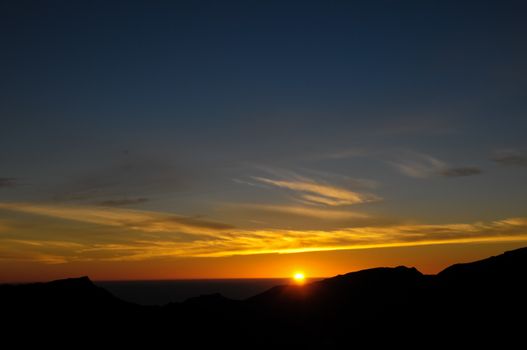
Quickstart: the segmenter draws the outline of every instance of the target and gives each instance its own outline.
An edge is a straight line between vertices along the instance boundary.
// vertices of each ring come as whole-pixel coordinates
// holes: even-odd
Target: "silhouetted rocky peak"
[[[388,284],[397,283],[413,283],[421,279],[424,276],[414,267],[409,268],[404,266],[399,266],[394,268],[384,267],[362,270],[337,276],[317,282],[314,284],[327,285],[351,286],[372,287]]]
[[[281,300],[287,300],[287,302],[311,302],[315,299],[332,299],[336,301],[367,293],[374,293],[378,294],[382,293],[393,292],[400,289],[406,289],[415,286],[423,281],[423,276],[417,269],[400,266],[393,268],[387,267],[368,269],[337,276],[304,285],[296,285],[294,284],[274,287],[267,291],[250,299],[251,301],[266,302],[273,302]]]
[[[302,285],[293,284],[277,286],[244,301],[231,300],[219,294],[204,295],[161,307],[144,307],[124,302],[92,283],[88,277],[73,278],[44,283],[20,285],[0,285],[0,309],[14,329],[35,332],[42,330],[45,337],[60,328],[82,337],[87,330],[100,342],[111,338],[118,341],[127,340],[130,345],[136,345],[136,338],[142,338],[148,344],[157,339],[161,347],[175,338],[182,344],[215,346],[219,344],[226,345],[253,346],[256,339],[261,344],[276,346],[291,345],[311,346],[373,344],[381,345],[385,340],[391,344],[423,346],[418,337],[444,341],[446,345],[457,344],[459,339],[486,344],[486,337],[496,336],[500,341],[516,337],[519,342],[524,333],[524,323],[516,321],[527,312],[527,247],[476,262],[454,265],[434,276],[425,276],[415,269],[402,266],[392,268],[384,267],[358,271]]]
[[[506,276],[516,274],[527,273],[527,247],[511,251],[508,251],[500,255],[487,258],[479,261],[467,263],[462,263],[453,265],[440,272],[437,276],[442,279],[447,280],[456,279],[461,281],[465,278],[469,278],[473,280],[477,278],[489,278],[493,276]]]
[[[83,277],[62,279],[49,282],[48,284],[50,287],[67,288],[83,289],[98,288],[90,279],[88,276],[81,276]]]
[[[17,304],[19,308],[31,310],[38,310],[41,312],[52,312],[56,314],[73,314],[80,311],[90,313],[100,310],[108,311],[126,308],[130,304],[117,298],[104,289],[96,286],[87,276],[76,278],[72,278],[57,280],[45,283],[22,284],[9,286],[0,286],[0,303],[4,304],[5,308],[10,308]]]

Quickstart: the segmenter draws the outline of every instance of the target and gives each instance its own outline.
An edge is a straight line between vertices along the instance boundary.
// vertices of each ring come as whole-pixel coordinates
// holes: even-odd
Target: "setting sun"
[[[293,276],[294,281],[298,283],[303,283],[305,279],[305,277],[304,273],[300,272],[296,272]]]

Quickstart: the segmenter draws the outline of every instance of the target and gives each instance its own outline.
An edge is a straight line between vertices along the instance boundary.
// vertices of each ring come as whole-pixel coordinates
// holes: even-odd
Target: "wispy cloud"
[[[493,242],[527,240],[527,218],[517,218],[484,223],[435,225],[411,225],[380,227],[366,227],[327,231],[301,230],[252,230],[236,231],[220,236],[214,243],[207,241],[199,241],[180,244],[169,241],[142,242],[151,248],[143,250],[136,246],[137,253],[111,258],[115,260],[133,260],[151,258],[159,255],[168,256],[218,257],[223,256],[274,253],[288,253],[318,251],[359,249],[394,246],[409,246],[435,244],[479,242]],[[117,249],[128,251],[129,245]]]
[[[291,206],[292,205],[277,205],[255,204],[243,204],[237,206],[237,209],[241,211],[248,210],[255,210],[270,214],[274,214],[278,213],[294,215],[325,220],[361,219],[369,218],[369,214],[354,212],[347,210],[326,209],[317,207]]]
[[[515,149],[505,149],[501,150],[495,151],[491,158],[493,161],[501,165],[516,166],[527,166],[527,152],[523,152],[519,150]]]
[[[32,260],[48,263],[58,263],[70,261],[112,261],[145,260],[166,257],[213,257],[273,253],[286,253],[333,250],[362,249],[376,247],[401,246],[477,242],[527,241],[527,218],[523,217],[485,222],[446,224],[439,225],[417,224],[353,227],[349,228],[321,230],[247,229],[230,228],[193,220],[181,222],[181,217],[177,217],[165,227],[167,221],[165,214],[146,212],[130,212],[115,208],[107,208],[106,214],[93,208],[74,209],[39,206],[7,205],[12,210],[100,225],[112,228],[120,234],[101,234],[100,228],[87,226],[84,230],[92,230],[93,235],[89,236],[84,235],[84,241],[72,234],[69,240],[53,239],[48,234],[45,241],[37,231],[33,233],[34,237],[13,238],[13,235],[0,234],[0,255],[14,259]],[[175,230],[182,229],[193,232],[192,239],[181,239]],[[165,220],[146,220],[150,224],[145,224],[144,218],[158,218],[160,214]],[[318,215],[317,211],[310,214]]]
[[[331,206],[338,206],[351,205],[375,201],[379,200],[380,198],[372,194],[368,194],[356,192],[338,186],[317,182],[313,180],[304,179],[294,180],[278,180],[261,177],[254,177],[254,179],[263,183],[290,190],[296,193],[304,201],[315,204],[321,204]]]
[[[66,220],[109,226],[120,227],[128,229],[146,232],[179,232],[191,234],[212,234],[218,231],[234,228],[226,224],[205,220],[199,218],[187,217],[158,212],[134,210],[115,208],[106,208],[83,206],[64,206],[44,204],[12,203],[1,203],[0,209],[4,209],[39,215],[49,216]]]
[[[346,159],[350,158],[363,157],[371,154],[372,152],[363,148],[349,148],[347,149],[343,149],[331,152],[312,155],[310,159],[314,160],[335,159]]]
[[[190,174],[190,170],[183,166],[177,166],[170,160],[151,155],[124,152],[119,158],[104,162],[92,168],[68,175],[68,180],[61,183],[50,189],[52,199],[57,202],[82,203],[104,202],[117,198],[113,204],[101,204],[111,206],[128,205],[133,203],[119,204],[122,198],[150,198],[160,194],[191,187],[194,182],[200,176],[194,173]]]
[[[8,177],[0,177],[0,188],[14,187],[18,185],[17,180],[16,178]]]
[[[379,188],[382,185],[377,181],[370,179],[353,177],[337,173],[331,172],[318,169],[314,169],[302,168],[302,172],[303,171],[313,177],[318,178],[324,179],[327,184],[327,182],[331,183],[336,182],[343,185],[345,187],[349,187],[355,189],[368,189],[370,190]],[[300,177],[297,175],[296,179],[301,179],[309,181],[310,179],[306,177]]]
[[[458,167],[448,168],[444,169],[441,173],[441,175],[448,177],[460,177],[477,175],[482,173],[481,169],[477,167],[473,167],[469,166],[471,167]]]
[[[327,230],[243,229],[215,230],[214,234],[197,235],[191,240],[183,240],[171,235],[146,235],[129,227],[120,234],[103,237],[95,230],[90,241],[77,242],[74,235],[70,241],[32,238],[27,237],[15,239],[0,235],[0,255],[11,259],[32,260],[53,264],[71,261],[120,261],[143,260],[173,257],[218,257],[236,255],[241,255],[359,249],[379,247],[391,247],[454,243],[523,241],[527,241],[527,218],[520,217],[487,222],[464,223],[437,225],[415,224],[407,225],[370,226]],[[117,226],[121,223],[111,224],[104,219],[105,225]]]
[[[267,186],[255,181],[256,182],[244,180],[243,179],[233,178],[232,181],[239,184],[262,188],[266,188],[269,186]]]
[[[13,243],[22,245],[26,245],[34,247],[43,247],[43,246],[47,247],[66,248],[70,249],[81,248],[85,246],[79,243],[67,241],[45,240],[40,240],[18,239],[5,239],[2,241],[9,243]]]
[[[473,166],[451,166],[446,162],[427,154],[407,151],[408,152],[402,152],[397,156],[397,160],[389,161],[399,172],[407,176],[415,178],[428,178],[436,176],[453,177],[466,177],[480,174],[483,172],[480,168]]]
[[[399,159],[395,161],[389,161],[394,166],[403,174],[410,177],[419,178],[427,178],[442,172],[447,168],[447,164],[441,160],[425,154],[413,152],[405,152],[404,155],[398,157]]]
[[[0,233],[8,230],[9,228],[10,227],[6,224],[0,221]]]
[[[132,198],[114,199],[106,200],[95,203],[96,205],[103,206],[109,206],[113,207],[120,206],[124,206],[138,204],[144,203],[149,201],[149,199],[144,197],[141,197],[137,198]]]

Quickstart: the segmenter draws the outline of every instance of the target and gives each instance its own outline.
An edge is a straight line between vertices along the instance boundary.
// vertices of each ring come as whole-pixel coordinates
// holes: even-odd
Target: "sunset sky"
[[[94,279],[149,279],[251,277],[283,277],[302,270],[309,276],[328,276],[375,266],[409,265],[432,274],[452,263],[471,260],[527,245],[527,4],[523,1],[25,1],[13,0],[0,3],[0,281],[28,281],[87,275]]]

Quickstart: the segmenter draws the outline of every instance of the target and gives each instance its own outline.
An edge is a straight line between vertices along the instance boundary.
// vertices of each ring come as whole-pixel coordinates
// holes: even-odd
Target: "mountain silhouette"
[[[475,346],[498,342],[502,348],[521,340],[526,326],[525,319],[527,308],[527,247],[479,261],[451,266],[436,275],[424,275],[414,268],[401,266],[393,268],[382,267],[354,272],[303,285],[287,285],[277,286],[243,301],[232,300],[216,294],[195,297],[180,303],[171,303],[164,306],[142,306],[122,301],[90,281],[88,277],[74,278],[44,283],[12,285],[0,285],[0,306],[5,326],[6,339],[13,336],[18,344],[61,345],[73,346],[67,341],[73,336],[85,345],[147,346],[156,348],[170,344],[185,346],[265,347],[290,345],[301,346],[342,347],[387,345],[394,346],[451,346],[458,345]]]

